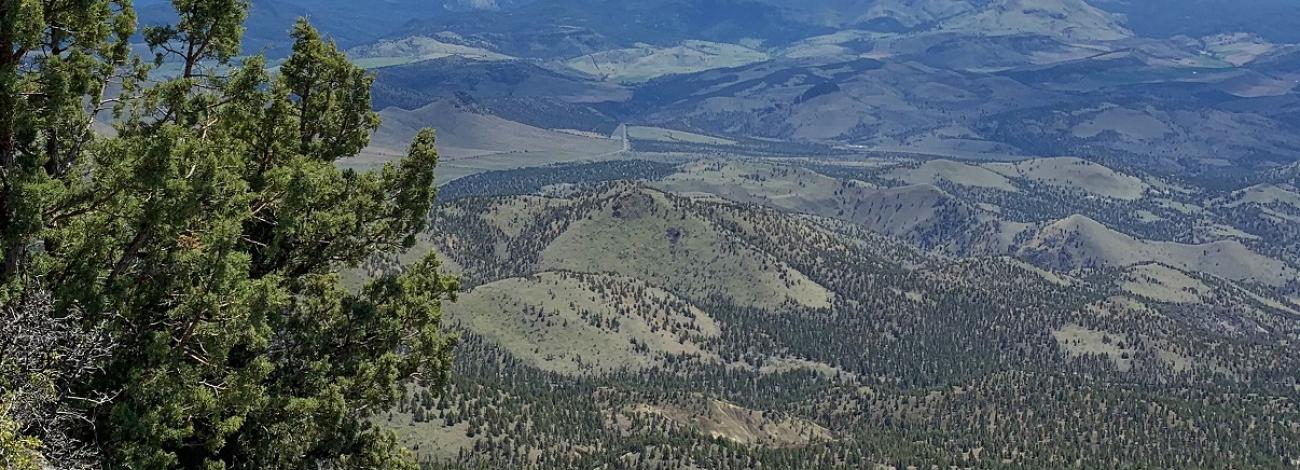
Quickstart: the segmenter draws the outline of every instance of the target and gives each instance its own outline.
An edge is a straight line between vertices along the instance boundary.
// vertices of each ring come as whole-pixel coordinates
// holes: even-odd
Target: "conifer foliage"
[[[343,170],[335,163],[362,150],[379,121],[369,102],[370,77],[303,20],[292,30],[293,54],[276,68],[257,57],[237,59],[248,0],[174,0],[176,24],[138,30],[130,0],[0,0],[0,285],[0,305],[18,310],[34,296],[49,299],[48,313],[108,339],[107,351],[88,372],[61,382],[52,407],[84,417],[70,433],[108,466],[123,468],[408,468],[410,462],[386,431],[370,423],[371,416],[391,408],[408,382],[438,386],[445,378],[454,341],[439,330],[440,303],[455,293],[456,280],[438,275],[438,262],[432,256],[352,291],[341,286],[339,272],[375,256],[403,251],[427,225],[437,158],[432,130],[418,133],[405,158],[370,172]],[[23,410],[5,409],[0,446],[14,462],[40,461],[40,440],[40,427],[22,421]],[[20,389],[41,371],[14,374],[10,357],[2,357],[0,394]],[[155,57],[142,58],[132,52],[131,39],[139,32]]]

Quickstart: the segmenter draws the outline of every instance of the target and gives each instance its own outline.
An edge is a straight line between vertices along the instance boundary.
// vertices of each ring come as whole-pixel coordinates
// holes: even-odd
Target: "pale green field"
[[[892,172],[891,176],[909,184],[938,184],[945,181],[958,185],[994,189],[1011,192],[1019,191],[1008,177],[978,165],[946,160],[929,160],[914,168],[900,168]]]
[[[1097,196],[1123,200],[1134,200],[1142,198],[1150,187],[1147,183],[1136,177],[1117,172],[1101,165],[1076,158],[1067,158],[1063,157],[1026,160],[1015,163],[990,163],[982,166],[1012,178],[1022,178],[1053,187],[1076,190]]]
[[[628,126],[627,130],[628,138],[636,140],[644,140],[724,146],[737,144],[732,140],[677,130],[644,126]]]
[[[667,75],[688,73],[720,68],[740,66],[763,61],[769,58],[768,54],[739,45],[690,40],[671,47],[656,47],[645,43],[633,47],[598,52],[573,58],[565,62],[566,66],[609,81],[622,82],[640,82]]]
[[[1089,329],[1078,325],[1067,325],[1052,333],[1059,346],[1072,355],[1103,355],[1113,362],[1120,371],[1128,371],[1132,366],[1132,355],[1135,351],[1126,336],[1107,332]]]
[[[1160,264],[1144,264],[1129,269],[1119,283],[1121,288],[1135,295],[1163,302],[1176,303],[1194,303],[1200,301],[1213,291],[1210,287],[1180,271]]]
[[[708,314],[671,294],[636,279],[606,274],[589,275],[559,272],[546,272],[523,278],[506,279],[477,287],[450,306],[448,320],[490,339],[516,356],[542,369],[569,374],[596,373],[661,365],[665,356],[686,354],[708,362],[717,362],[717,356],[703,349],[700,342],[719,335],[718,326]]]
[[[642,404],[625,409],[624,414],[657,416],[668,420],[677,426],[694,430],[710,437],[719,438],[743,445],[760,445],[778,447],[796,447],[806,445],[812,442],[833,440],[833,435],[829,430],[810,421],[776,413],[753,410],[726,401],[696,397],[682,404]]]

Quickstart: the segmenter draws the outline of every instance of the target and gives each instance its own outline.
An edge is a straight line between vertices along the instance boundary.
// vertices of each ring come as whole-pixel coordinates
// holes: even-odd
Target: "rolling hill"
[[[1121,23],[1118,18],[1082,0],[1010,0],[976,1],[902,0],[814,0],[792,5],[774,1],[769,3],[788,7],[799,13],[798,17],[816,23],[825,24],[843,29],[862,29],[890,33],[904,33],[928,31],[957,31],[978,35],[998,35],[1028,33],[1054,36],[1070,40],[1111,40],[1125,38],[1132,35]]]
[[[440,155],[443,159],[440,177],[444,179],[458,177],[484,170],[551,164],[556,162],[600,159],[611,157],[625,147],[621,140],[591,134],[539,128],[490,114],[473,104],[453,99],[439,99],[418,109],[410,110],[389,108],[379,113],[383,123],[372,138],[371,143],[360,156],[349,160],[347,164],[362,167],[376,166],[405,154],[405,145],[422,127],[436,128]]]
[[[629,47],[639,43],[666,46],[690,39],[726,43],[738,43],[744,39],[779,42],[801,37],[809,30],[823,32],[826,28],[790,21],[781,9],[750,0],[653,0],[637,2],[609,2],[598,0],[542,0],[497,10],[471,10],[418,19],[406,25],[397,35],[424,35],[449,32],[473,39],[494,43],[500,52],[515,56],[549,59],[566,59],[592,53]]]
[[[925,460],[944,456],[970,462],[1051,462],[1093,433],[1116,438],[1174,414],[1198,427],[1167,427],[1152,440],[1162,447],[1209,438],[1201,426],[1236,423],[1221,415],[1190,411],[1203,397],[1223,397],[1248,416],[1291,416],[1291,358],[1300,321],[1283,285],[1250,276],[1281,264],[1226,241],[1203,246],[1139,239],[1082,216],[1031,224],[1003,253],[957,254],[938,242],[929,248],[906,235],[942,219],[919,209],[939,194],[959,205],[975,191],[1030,201],[1048,192],[1079,195],[1148,187],[1139,200],[1098,196],[1092,203],[1125,207],[1164,197],[1196,202],[1194,195],[1164,194],[1170,184],[1072,160],[1028,162],[1020,172],[998,163],[878,161],[870,165],[704,158],[654,173],[636,165],[579,164],[485,173],[475,177],[473,194],[450,182],[443,190],[459,196],[439,207],[428,243],[460,265],[468,290],[448,315],[462,336],[455,385],[439,398],[422,399],[416,390],[403,408],[385,418],[424,459],[449,465],[490,465],[523,460],[526,467],[553,468],[628,461],[671,467],[706,466],[722,447],[752,465],[825,458],[829,466],[860,466],[870,462],[901,463],[893,446],[912,441]],[[1079,418],[1075,411],[1102,405],[1099,396],[1123,396],[1135,419]],[[958,450],[914,443],[908,428],[930,422],[926,432],[970,440]],[[985,414],[991,409],[1018,424],[996,433],[951,417]],[[1249,384],[1269,396],[1266,406],[1217,387],[1216,383]],[[520,178],[547,182],[525,195],[491,193]],[[926,223],[885,223],[885,215],[930,214]],[[870,207],[875,209],[824,215],[824,207]],[[507,441],[515,444],[486,453],[463,450]],[[1214,457],[1193,451],[1177,460],[1213,461]],[[983,221],[1000,218],[994,211],[971,208]],[[1139,460],[1169,458],[1138,451],[1125,458]],[[1037,426],[1071,416],[1070,427]],[[908,184],[893,178],[927,178],[932,183]],[[1269,429],[1280,436],[1294,430],[1283,424]],[[1053,183],[1054,176],[1069,176],[1073,184]],[[572,448],[573,452],[545,453],[542,449]],[[879,233],[893,226],[903,235]]]
[[[528,277],[504,279],[479,286],[464,295],[449,312],[449,320],[496,343],[513,355],[541,369],[563,373],[605,373],[625,369],[632,370],[665,365],[667,360],[718,361],[716,354],[707,351],[702,344],[719,334],[717,323],[704,312],[676,296],[636,279],[606,274],[582,274],[565,271],[545,271]]]
[[[1114,231],[1084,216],[1073,216],[1045,226],[1017,250],[1019,255],[1051,268],[1068,271],[1084,267],[1115,266],[1123,267],[1150,262],[1157,262],[1190,271],[1206,273],[1230,279],[1278,286],[1297,280],[1296,270],[1280,261],[1269,259],[1252,252],[1236,240],[1224,240],[1208,244],[1192,245],[1140,240]]]
[[[575,57],[564,62],[567,66],[604,80],[623,82],[639,82],[667,75],[696,72],[720,68],[734,67],[767,60],[769,56],[765,53],[739,45],[693,40],[687,40],[678,45],[667,47],[657,47],[647,44],[639,44],[633,47],[603,51]]]
[[[491,153],[535,151],[566,151],[593,154],[616,151],[623,145],[616,139],[582,135],[539,128],[516,122],[483,112],[472,105],[454,100],[439,100],[415,110],[387,109],[379,113],[385,122],[372,140],[378,148],[391,150],[394,143],[407,142],[421,127],[432,127],[439,130],[440,154],[453,159]]]
[[[1015,198],[1023,192],[1044,191],[1083,195],[1122,204],[1146,198],[1151,185],[1139,178],[1115,172],[1107,167],[1073,158],[1029,160],[1012,164],[997,163],[971,164],[939,160],[925,162],[914,167],[893,167],[881,175],[901,180],[904,184],[886,188],[852,179],[836,179],[803,168],[732,162],[701,162],[683,166],[680,172],[655,183],[661,188],[686,194],[705,193],[732,200],[839,219],[931,249],[959,255],[1013,254],[1050,269],[1063,272],[1105,267],[1124,267],[1153,262],[1233,280],[1281,286],[1300,279],[1295,267],[1252,251],[1235,238],[1224,238],[1201,244],[1146,239],[1116,231],[1084,215],[1074,214],[1058,219],[1018,220],[1006,217],[997,206],[975,204],[936,185],[996,191],[1004,198]],[[1239,196],[1245,202],[1251,193]]]

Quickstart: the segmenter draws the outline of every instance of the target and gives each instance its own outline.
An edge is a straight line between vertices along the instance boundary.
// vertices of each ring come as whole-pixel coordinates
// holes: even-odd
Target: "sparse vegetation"
[[[1268,290],[1157,264],[1125,270],[1097,266],[1054,273],[1007,258],[950,259],[869,232],[850,220],[803,214],[800,207],[758,197],[792,193],[815,198],[831,178],[796,167],[706,161],[685,164],[649,184],[693,195],[688,199],[629,183],[579,182],[543,197],[478,193],[440,205],[432,239],[464,266],[470,301],[455,307],[462,338],[452,389],[431,401],[415,388],[389,421],[417,451],[426,468],[622,466],[636,468],[806,468],[809,462],[840,467],[946,464],[976,467],[1139,464],[1158,466],[1285,465],[1300,422],[1295,400],[1297,315]],[[830,292],[828,305],[799,304],[778,291],[749,288],[770,301],[735,296],[734,281],[752,275],[738,265],[720,274],[703,270],[714,256],[734,254],[765,262],[751,266],[778,279],[803,279]],[[716,335],[682,320],[654,335],[640,326],[666,305],[636,293],[631,303],[610,300],[610,292],[637,293],[649,288],[680,299],[692,314],[716,324]],[[492,188],[494,178],[515,179],[517,172],[479,174],[475,187]],[[1047,190],[1021,178],[1011,178],[1026,199]],[[479,251],[454,250],[459,240],[484,240]],[[491,220],[508,205],[512,231]],[[605,311],[616,304],[622,310],[616,327]],[[642,227],[648,217],[678,230]],[[735,410],[736,422],[717,414],[719,409]],[[709,242],[690,247],[692,236]],[[693,255],[671,256],[679,248]]]

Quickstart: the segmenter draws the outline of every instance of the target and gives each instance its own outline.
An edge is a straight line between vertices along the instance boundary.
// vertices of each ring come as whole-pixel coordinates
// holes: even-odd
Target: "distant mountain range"
[[[380,6],[348,0],[254,0],[245,50],[276,56],[286,54],[286,32],[293,19],[304,15],[337,40],[362,65],[377,70],[376,107],[415,110],[447,98],[476,103],[471,111],[542,129],[609,133],[621,123],[652,125],[725,138],[841,149],[866,148],[981,160],[1066,155],[1166,172],[1195,174],[1229,168],[1256,169],[1291,163],[1300,152],[1300,48],[1294,23],[1300,5],[1282,0],[1193,0],[1184,2],[1109,0],[633,0],[385,0]],[[145,0],[139,5],[144,23],[168,21],[163,0]]]
[[[452,95],[478,102],[477,111],[547,129],[567,128],[606,133],[620,123],[639,123],[725,137],[835,147],[851,146],[965,158],[997,159],[1068,155],[1162,171],[1198,173],[1228,165],[1252,168],[1291,162],[1300,148],[1300,104],[1294,91],[1300,82],[1300,47],[1288,44],[1284,18],[1257,19],[1257,10],[1285,13],[1288,3],[1253,0],[1260,8],[1228,7],[1217,1],[1191,2],[1191,9],[1154,9],[1147,3],[1093,0],[825,0],[802,2],[767,0],[555,0],[425,3],[395,0],[386,5],[401,18],[358,11],[355,2],[331,2],[309,8],[361,64],[378,69],[376,106],[414,109]],[[257,30],[304,6],[264,1],[254,7],[279,12],[249,27]],[[347,27],[330,22],[347,16]]]
[[[1145,36],[1162,38],[1182,35],[1194,37],[1208,36],[1232,32],[1250,32],[1274,42],[1287,43],[1300,42],[1300,28],[1296,28],[1294,19],[1300,16],[1300,3],[1289,0],[1094,0],[1095,5],[1110,12],[1122,15],[1127,25],[1135,31]]]
[[[687,39],[748,37],[770,41],[812,36],[832,28],[896,32],[951,28],[985,28],[1010,19],[1020,28],[1035,22],[1053,23],[1060,29],[1073,28],[1078,34],[1112,36],[1126,28],[1144,37],[1165,38],[1181,35],[1196,37],[1235,32],[1255,33],[1272,42],[1300,42],[1300,32],[1291,20],[1300,14],[1300,6],[1289,0],[1081,0],[710,0],[649,0],[633,2],[610,0],[383,0],[375,3],[350,0],[252,0],[247,50],[282,53],[286,50],[276,46],[297,16],[307,16],[346,46],[423,28],[444,28],[463,34],[541,30],[554,25],[613,33],[613,41],[640,41],[665,44]],[[171,15],[167,0],[143,0],[135,3],[145,24],[164,22]]]

